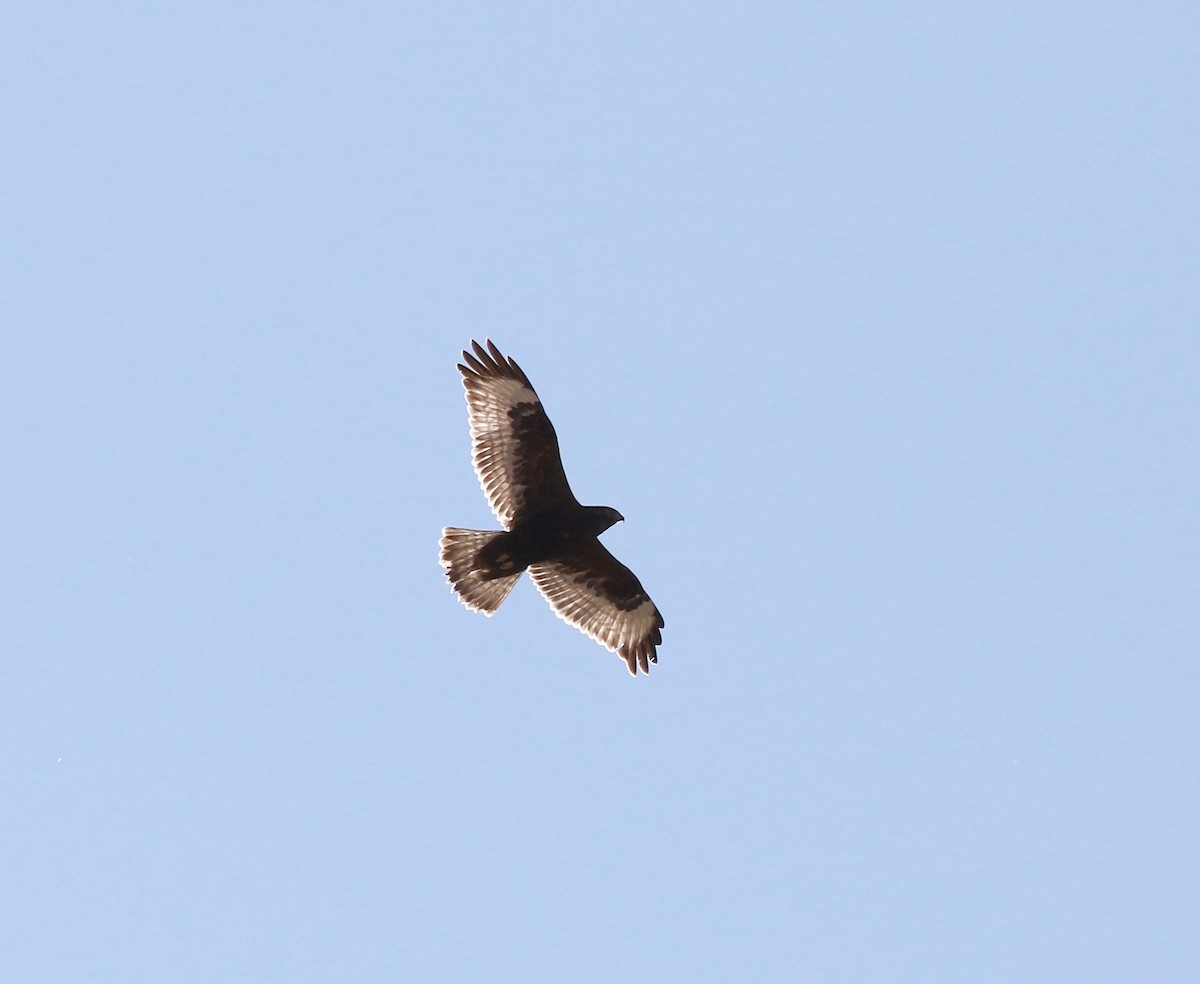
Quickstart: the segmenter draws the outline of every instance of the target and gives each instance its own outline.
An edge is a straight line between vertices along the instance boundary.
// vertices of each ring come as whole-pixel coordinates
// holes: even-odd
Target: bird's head
[[[615,509],[607,506],[593,506],[587,508],[589,516],[592,520],[596,535],[608,529],[617,523],[623,521],[624,517]]]

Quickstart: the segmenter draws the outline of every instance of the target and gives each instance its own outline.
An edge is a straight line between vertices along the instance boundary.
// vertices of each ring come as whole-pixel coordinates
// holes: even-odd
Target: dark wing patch
[[[505,357],[489,339],[486,349],[476,341],[472,342],[474,353],[463,351],[465,364],[460,364],[468,404],[474,468],[492,511],[507,529],[516,521],[547,507],[577,503],[565,476],[555,431],[526,375],[512,358]]]
[[[634,574],[617,560],[600,542],[593,540],[552,561],[532,565],[529,570],[535,584],[557,615],[624,659],[631,673],[649,672],[649,664],[657,662],[656,647],[660,642],[664,620]]]

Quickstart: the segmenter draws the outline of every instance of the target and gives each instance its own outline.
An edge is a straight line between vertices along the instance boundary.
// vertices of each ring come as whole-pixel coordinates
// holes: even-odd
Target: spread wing
[[[489,339],[486,349],[473,340],[473,352],[463,351],[465,364],[460,364],[468,404],[474,468],[492,511],[507,529],[514,521],[551,506],[577,502],[569,487],[562,464],[555,431],[526,375],[512,358],[505,357]]]
[[[557,615],[624,659],[631,673],[649,672],[649,663],[657,663],[656,646],[661,643],[664,620],[634,574],[617,560],[599,541],[593,540],[552,561],[531,565],[529,570],[535,584]]]

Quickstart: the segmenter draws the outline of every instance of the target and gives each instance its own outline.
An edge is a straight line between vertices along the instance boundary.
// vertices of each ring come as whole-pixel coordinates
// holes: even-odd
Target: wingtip
[[[463,349],[461,354],[464,361],[457,366],[464,375],[480,373],[484,368],[479,357],[486,359],[486,354],[477,341],[471,340],[471,349]]]
[[[484,344],[477,340],[471,340],[471,348],[462,350],[463,362],[458,365],[460,372],[468,379],[476,377],[499,376],[516,380],[533,389],[532,385],[515,359],[505,355],[491,339],[487,337]]]
[[[652,649],[648,652],[641,650],[621,649],[618,654],[625,662],[631,676],[637,677],[639,668],[642,674],[648,675],[650,670],[650,663],[657,664],[657,653]]]
[[[462,354],[463,358],[471,372],[478,373],[496,369],[503,364],[504,360],[498,349],[490,339],[486,339],[486,348],[477,340],[471,339],[470,349],[463,349]],[[467,367],[459,364],[460,371],[468,372]]]

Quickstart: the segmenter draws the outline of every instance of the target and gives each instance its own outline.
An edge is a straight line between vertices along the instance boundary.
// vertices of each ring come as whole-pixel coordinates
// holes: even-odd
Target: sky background
[[[0,15],[0,812],[0,978],[24,984],[189,981],[1181,982],[1200,968],[1200,179],[1200,12],[1177,3],[98,3],[14,1]],[[490,621],[456,602],[436,561],[441,526],[494,526],[471,468],[458,352],[487,336],[521,362],[555,422],[576,495],[625,514],[604,543],[637,573],[667,619],[657,668],[634,681],[618,659],[554,617],[526,579]]]

